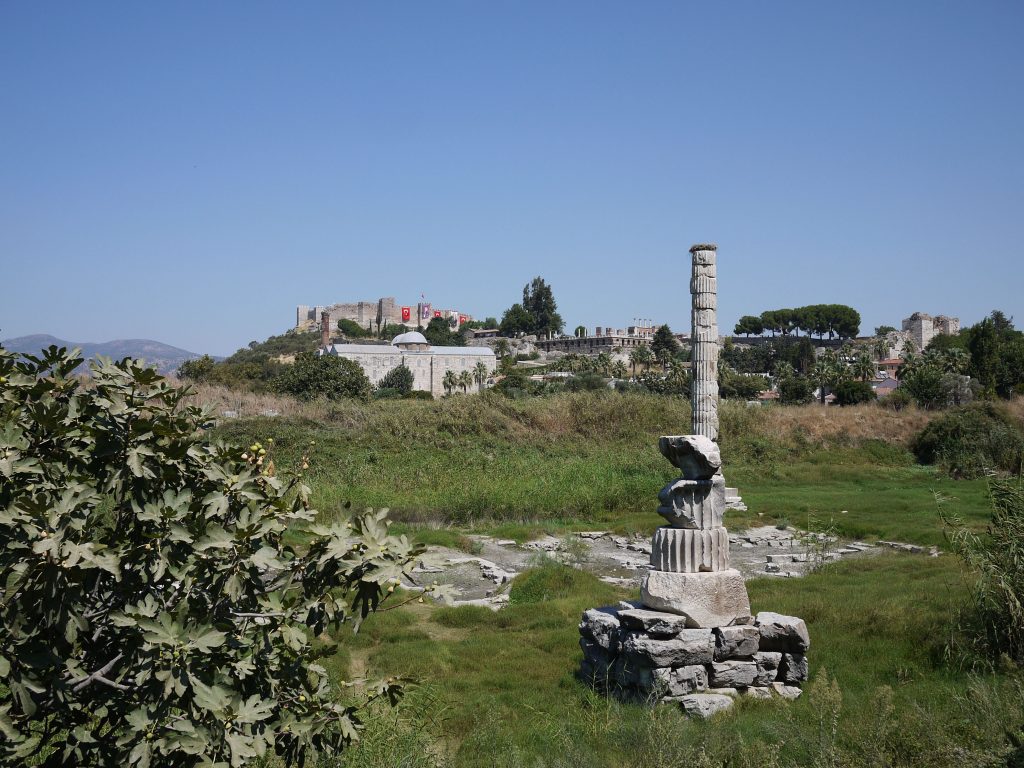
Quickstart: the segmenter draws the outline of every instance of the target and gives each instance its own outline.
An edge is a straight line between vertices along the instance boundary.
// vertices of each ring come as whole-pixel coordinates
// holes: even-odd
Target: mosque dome
[[[400,334],[391,340],[391,345],[401,348],[426,349],[429,347],[429,343],[422,333],[415,331]]]

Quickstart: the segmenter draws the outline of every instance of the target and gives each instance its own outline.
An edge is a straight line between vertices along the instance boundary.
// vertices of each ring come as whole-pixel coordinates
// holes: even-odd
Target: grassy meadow
[[[304,405],[278,401],[279,417],[223,420],[214,434],[239,445],[274,438],[274,462],[283,467],[297,465],[304,451],[310,453],[309,481],[317,508],[328,518],[339,513],[347,501],[356,507],[390,507],[394,518],[431,543],[445,540],[441,528],[470,529],[520,539],[582,527],[650,531],[661,521],[654,513],[657,491],[677,473],[657,450],[658,435],[687,433],[690,421],[689,404],[676,398],[598,392],[515,401],[492,395],[455,397],[436,402],[404,401]],[[730,514],[726,524],[733,529],[776,521],[814,528],[833,526],[846,536],[940,545],[943,536],[936,512],[938,498],[947,498],[964,517],[980,524],[987,513],[984,481],[953,481],[933,468],[918,466],[905,444],[933,415],[913,409],[894,413],[872,405],[839,409],[756,407],[725,401],[722,410],[722,442],[727,482],[739,488],[751,512]]]
[[[549,561],[521,575],[512,586],[512,604],[500,611],[416,603],[370,617],[358,635],[345,634],[331,668],[338,682],[395,676],[412,681],[401,706],[372,710],[361,746],[322,766],[760,766],[1011,766],[1024,764],[1024,752],[1013,745],[1024,727],[1024,681],[1013,665],[979,666],[949,650],[972,578],[953,554],[930,557],[889,552],[834,564],[804,579],[758,579],[747,582],[753,608],[800,615],[810,627],[811,682],[796,703],[741,701],[731,712],[706,722],[688,721],[672,708],[618,704],[590,691],[574,677],[580,660],[577,625],[582,610],[636,596]],[[585,528],[647,533],[661,521],[654,513],[657,490],[676,473],[656,450],[658,435],[688,432],[689,408],[679,399],[610,393],[570,394],[521,402],[490,396],[337,405],[278,403],[279,417],[223,420],[215,435],[240,444],[273,438],[276,465],[293,466],[309,450],[314,501],[327,519],[344,513],[344,504],[391,508],[401,527],[426,543],[458,544],[470,530],[518,538]],[[917,466],[906,444],[933,416],[917,410],[890,412],[873,405],[850,408],[753,408],[727,402],[722,409],[722,441],[728,484],[738,486],[751,511],[727,515],[729,528],[783,522],[865,538],[943,545],[940,503],[981,530],[990,516],[985,481],[953,481],[933,467]]]

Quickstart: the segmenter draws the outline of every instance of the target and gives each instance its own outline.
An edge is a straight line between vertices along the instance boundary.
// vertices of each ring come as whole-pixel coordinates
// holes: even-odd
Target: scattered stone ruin
[[[641,601],[585,611],[580,627],[582,654],[581,677],[597,688],[627,700],[678,702],[686,713],[703,718],[731,706],[736,695],[797,697],[808,674],[806,654],[811,642],[803,620],[766,611],[752,616],[743,575],[729,563],[729,535],[722,522],[726,507],[726,489],[718,440],[718,353],[716,245],[692,246],[692,342],[693,380],[691,392],[693,410],[692,435],[661,437],[658,449],[682,474],[660,491],[658,512],[669,524],[656,529],[651,546],[651,569],[641,580]]]

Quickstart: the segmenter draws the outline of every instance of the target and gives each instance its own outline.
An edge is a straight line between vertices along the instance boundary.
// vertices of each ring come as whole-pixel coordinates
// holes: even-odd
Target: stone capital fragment
[[[659,441],[659,450],[672,464],[681,470],[684,478],[692,480],[709,480],[721,469],[722,463],[720,450],[717,444],[703,435],[680,435],[675,436],[662,436]]]

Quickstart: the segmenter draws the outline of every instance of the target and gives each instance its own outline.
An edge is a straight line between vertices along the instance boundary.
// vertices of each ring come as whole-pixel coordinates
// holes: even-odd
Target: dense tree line
[[[314,352],[319,346],[319,335],[313,332],[291,331],[284,334],[270,337],[264,342],[253,341],[222,361],[218,361],[207,355],[185,362],[180,366],[178,374],[181,378],[197,382],[219,384],[230,388],[261,392],[276,391],[276,381],[290,366],[280,358],[288,359],[304,352]]]
[[[994,310],[987,318],[955,335],[940,335],[933,338],[923,355],[905,355],[908,364],[921,364],[930,354],[945,353],[956,358],[962,371],[976,380],[983,393],[992,396],[1007,398],[1015,394],[1024,394],[1024,333],[1015,329],[1012,317],[1007,317],[1001,310]]]
[[[514,304],[505,311],[499,325],[500,333],[505,336],[516,336],[522,334],[534,334],[540,337],[554,336],[562,332],[564,325],[563,319],[558,312],[552,289],[539,275],[524,286],[522,302]]]
[[[734,335],[755,335],[760,336],[768,332],[774,335],[789,336],[794,333],[803,332],[807,335],[817,335],[820,339],[827,335],[829,339],[837,337],[841,339],[854,338],[859,334],[861,320],[859,312],[849,306],[838,304],[818,304],[790,309],[767,310],[758,316],[748,315],[741,317],[734,328]]]

